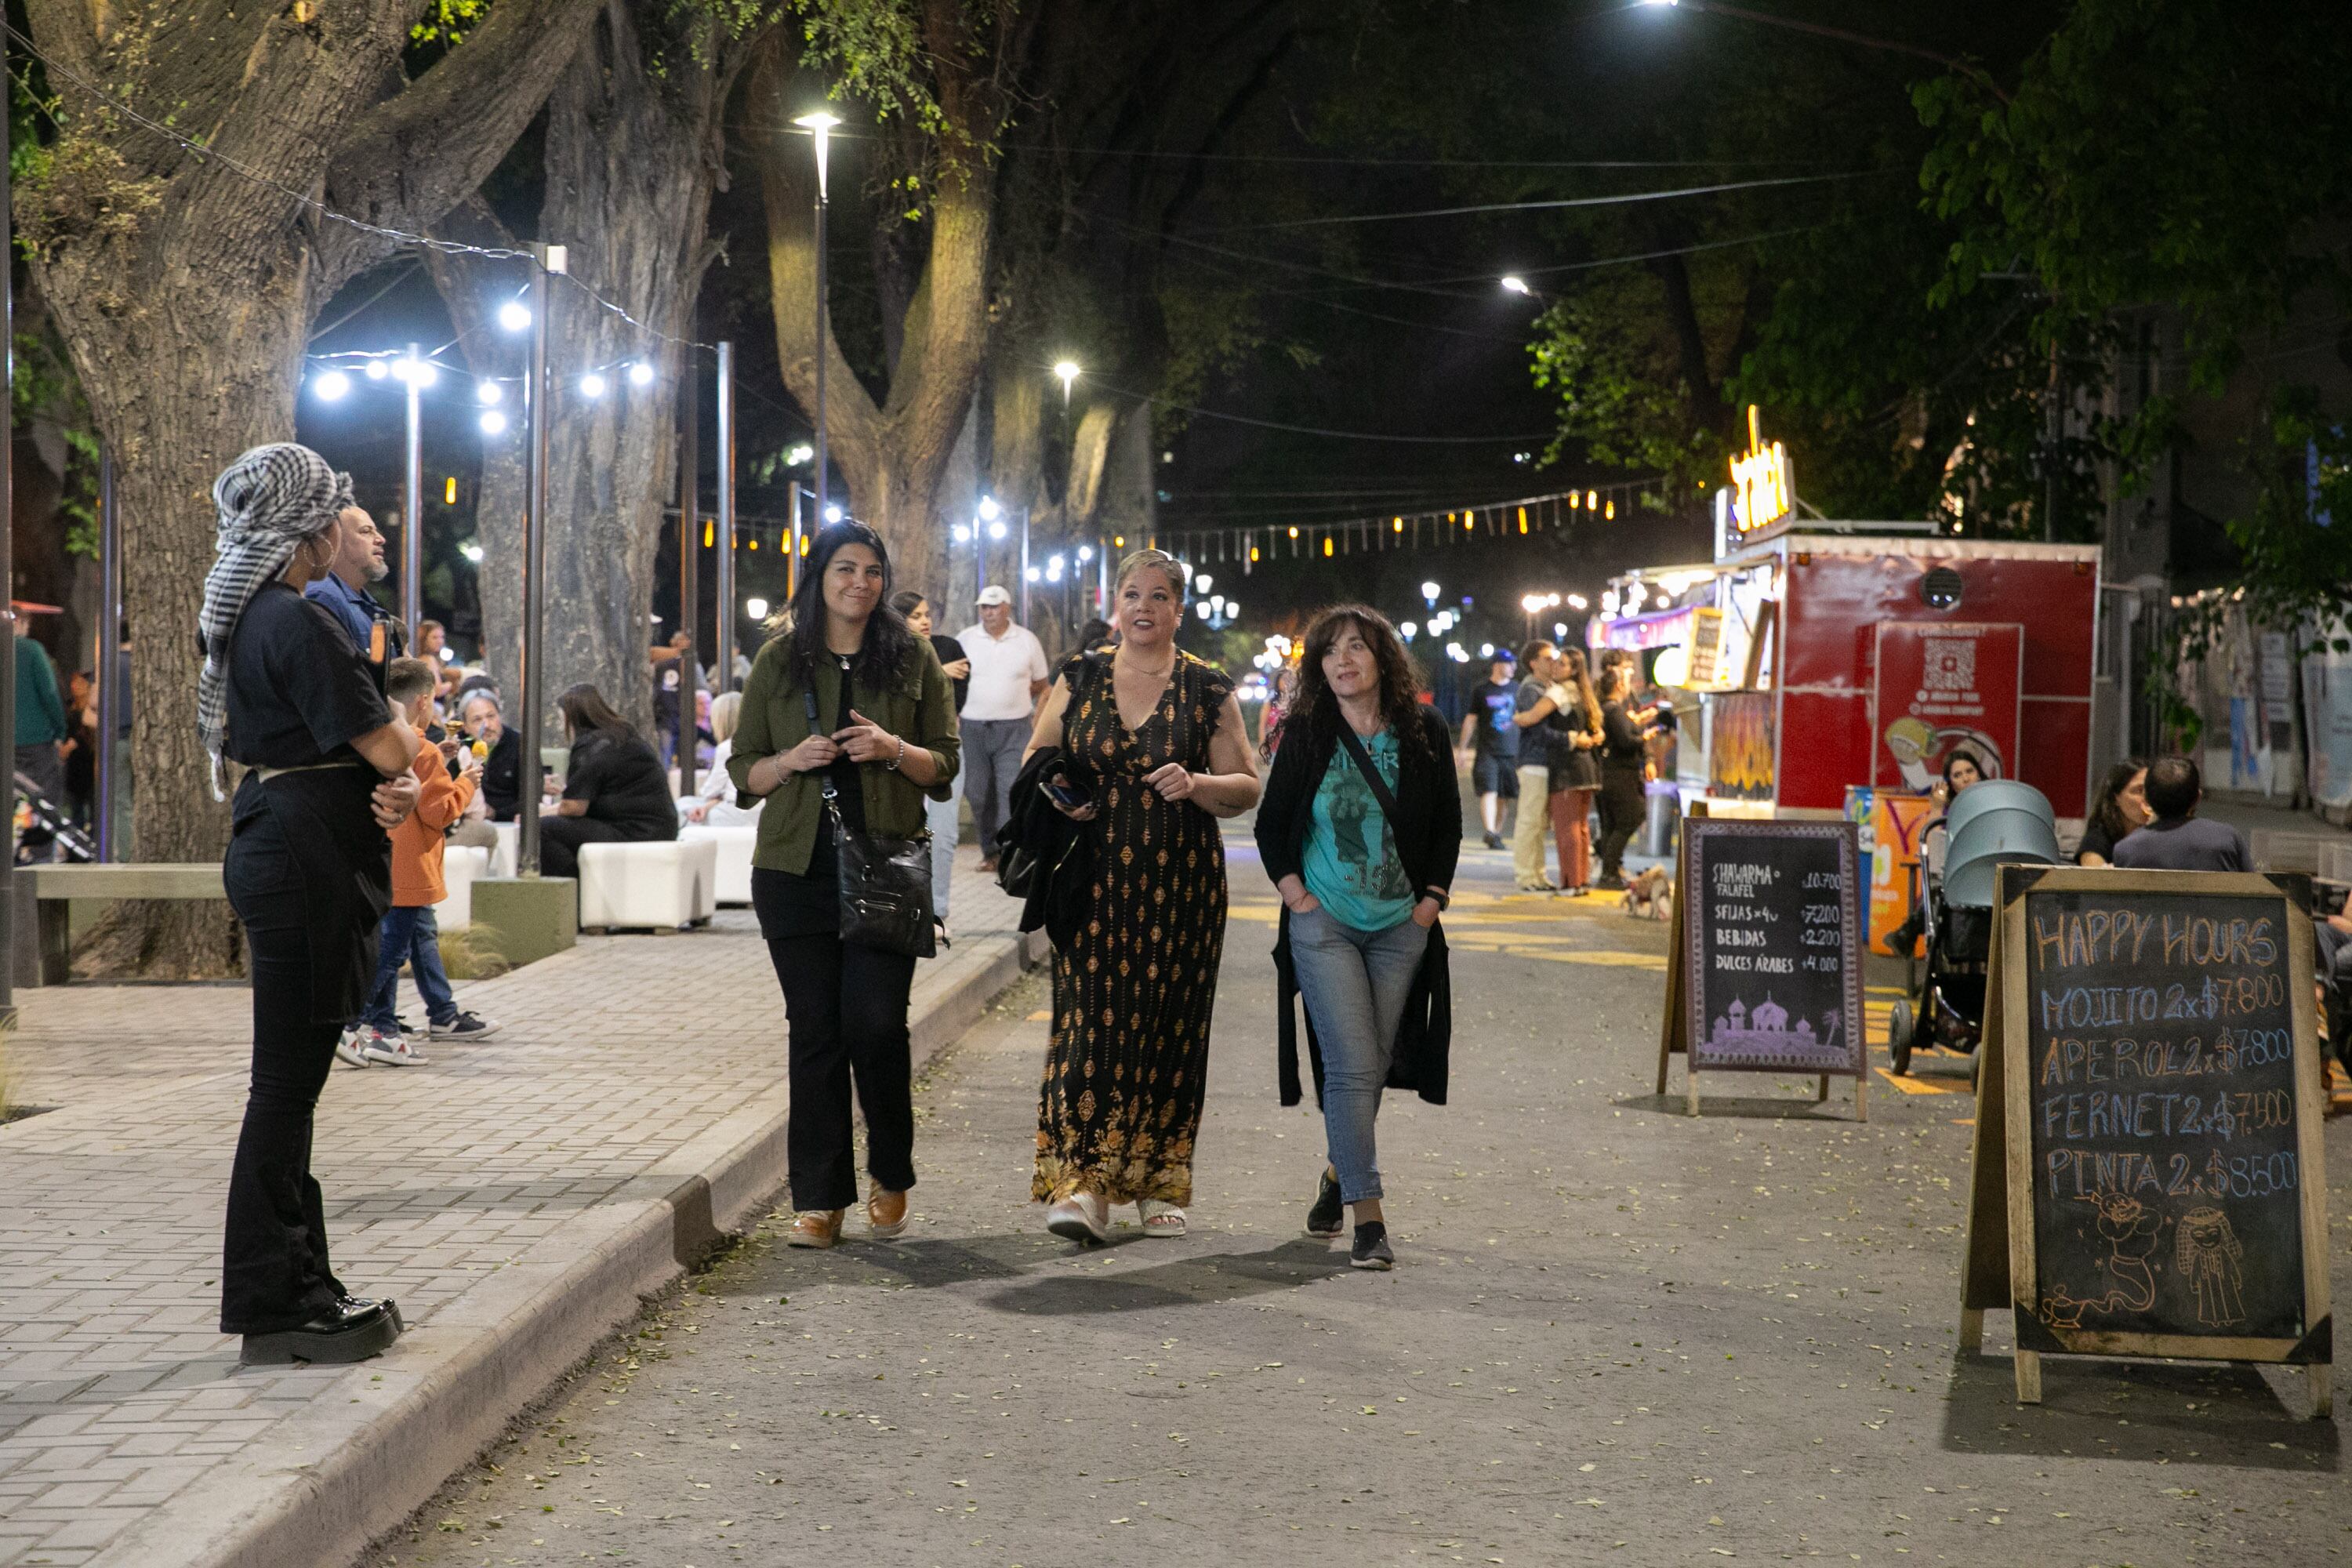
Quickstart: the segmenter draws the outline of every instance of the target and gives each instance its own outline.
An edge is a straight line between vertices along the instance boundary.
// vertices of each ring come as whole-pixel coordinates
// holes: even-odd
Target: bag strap
[[[1399,805],[1372,762],[1365,747],[1343,715],[1339,717],[1337,727],[1341,740],[1356,765],[1370,784],[1388,823],[1398,857],[1412,884],[1416,901],[1427,889],[1413,867],[1406,859],[1407,838]],[[1403,764],[1403,745],[1400,737],[1399,759],[1401,776]]]
[[[817,770],[822,797],[828,811],[833,814],[837,831],[840,827],[837,792],[829,768]],[[821,733],[817,698],[813,683],[803,692],[806,717],[810,735]]]
[[[1339,732],[1356,765],[1370,784],[1387,820],[1392,836],[1398,846],[1401,860],[1405,837],[1402,826],[1401,809],[1352,727],[1342,715],[1338,725]]]

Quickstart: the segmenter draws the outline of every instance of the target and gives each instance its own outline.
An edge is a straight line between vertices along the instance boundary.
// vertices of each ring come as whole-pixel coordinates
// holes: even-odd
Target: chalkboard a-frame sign
[[[2040,1355],[2047,1352],[2292,1363],[2308,1368],[2315,1415],[2332,1413],[2321,1095],[2311,922],[2296,895],[2266,875],[2002,867],[1988,985],[1963,1280],[1962,1349],[1979,1349],[1987,1308],[2014,1310],[2018,1400],[2040,1401]]]
[[[1665,1094],[1671,1056],[1685,1053],[1687,1114],[1699,1114],[1698,1074],[1720,1070],[1772,1072],[1818,1077],[1817,1100],[1826,1100],[1830,1077],[1854,1078],[1856,1118],[1865,1121],[1867,1058],[1863,999],[1861,893],[1857,828],[1851,823],[1759,821],[1691,816],[1683,821],[1658,1068],[1657,1093]]]

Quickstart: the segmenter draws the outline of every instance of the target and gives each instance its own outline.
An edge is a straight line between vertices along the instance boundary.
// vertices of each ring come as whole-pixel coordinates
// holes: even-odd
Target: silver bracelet
[[[904,760],[907,750],[906,741],[902,737],[893,737],[898,740],[898,749],[897,756],[885,765],[888,771],[898,771]]]

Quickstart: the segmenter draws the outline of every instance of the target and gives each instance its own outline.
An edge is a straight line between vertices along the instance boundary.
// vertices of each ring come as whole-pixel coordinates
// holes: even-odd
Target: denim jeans
[[[1359,931],[1319,908],[1289,917],[1292,956],[1297,984],[1315,1031],[1323,1066],[1322,1097],[1329,1163],[1337,1174],[1344,1202],[1376,1200],[1384,1195],[1376,1158],[1374,1124],[1403,1012],[1424,953],[1429,932],[1411,919],[1380,931]]]
[[[960,814],[962,799],[962,776],[961,773],[950,783],[950,797],[943,802],[925,796],[926,823],[931,834],[935,916],[943,921],[948,918],[950,904],[950,885],[960,827]]]
[[[457,1009],[438,952],[436,919],[431,906],[391,907],[384,915],[379,931],[379,955],[374,986],[362,1022],[387,1034],[396,1032],[397,974],[403,961],[410,963],[413,978],[425,1003],[430,1023],[447,1024],[457,1016]]]

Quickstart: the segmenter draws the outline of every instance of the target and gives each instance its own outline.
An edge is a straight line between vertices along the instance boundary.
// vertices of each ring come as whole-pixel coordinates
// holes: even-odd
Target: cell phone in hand
[[[1074,811],[1082,810],[1091,803],[1091,795],[1073,785],[1065,774],[1055,773],[1042,780],[1041,786],[1050,798],[1066,810]]]

